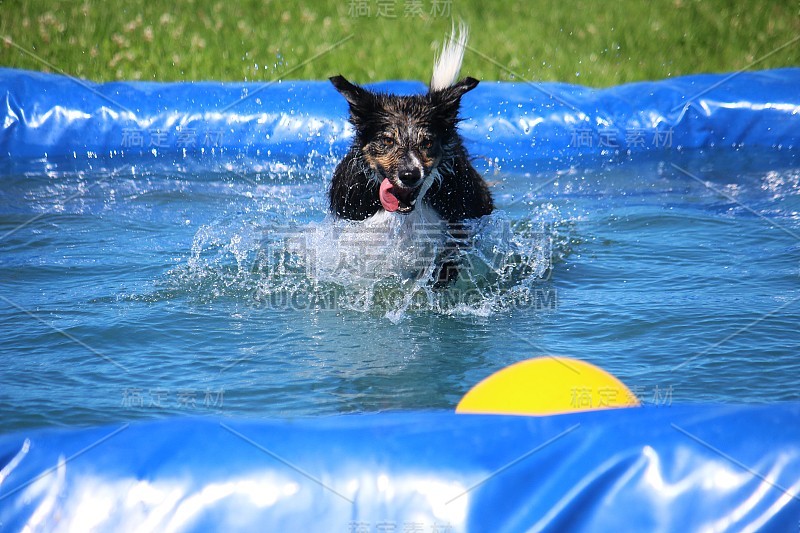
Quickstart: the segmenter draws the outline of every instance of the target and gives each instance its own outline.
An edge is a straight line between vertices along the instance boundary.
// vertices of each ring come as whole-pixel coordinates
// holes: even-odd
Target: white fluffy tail
[[[464,23],[460,21],[457,34],[454,26],[448,40],[444,42],[441,51],[434,64],[433,73],[430,86],[431,91],[441,90],[451,86],[457,81],[461,67],[468,38],[468,26]]]

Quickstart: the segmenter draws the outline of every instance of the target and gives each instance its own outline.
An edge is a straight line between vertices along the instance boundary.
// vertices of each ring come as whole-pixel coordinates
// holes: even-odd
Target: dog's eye
[[[428,138],[427,137],[422,139],[421,143],[421,147],[426,150],[432,148],[433,144],[433,140],[430,138]]]
[[[394,146],[395,142],[394,138],[388,135],[386,135],[381,137],[381,142],[383,146],[388,148]]]

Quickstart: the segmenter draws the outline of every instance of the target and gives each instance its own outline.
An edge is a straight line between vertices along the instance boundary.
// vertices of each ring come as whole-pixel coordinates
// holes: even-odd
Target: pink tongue
[[[380,185],[379,197],[382,205],[385,210],[391,212],[397,211],[399,207],[399,200],[392,192],[394,186],[392,184],[386,177]]]

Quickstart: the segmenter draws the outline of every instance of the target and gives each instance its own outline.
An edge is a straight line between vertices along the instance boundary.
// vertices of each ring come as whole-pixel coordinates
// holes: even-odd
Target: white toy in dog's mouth
[[[395,186],[388,178],[384,178],[380,185],[379,196],[380,201],[384,209],[389,212],[399,212],[405,214],[410,213],[414,208],[421,187],[409,188]]]

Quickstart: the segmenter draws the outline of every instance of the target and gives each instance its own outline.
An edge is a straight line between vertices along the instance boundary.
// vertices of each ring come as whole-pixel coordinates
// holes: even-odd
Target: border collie
[[[349,119],[356,132],[350,150],[335,169],[329,193],[330,208],[335,217],[352,220],[364,220],[388,217],[407,217],[399,223],[408,225],[411,232],[416,221],[428,223],[435,219],[452,229],[465,220],[481,217],[493,212],[493,200],[487,184],[472,166],[457,129],[461,97],[480,83],[475,78],[467,77],[457,81],[467,41],[467,28],[462,24],[457,35],[454,29],[434,64],[432,79],[427,93],[408,96],[376,93],[352,83],[339,74],[329,79],[349,104]],[[438,282],[449,282],[455,273],[451,264],[438,273]]]

